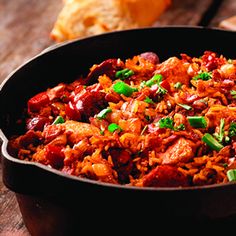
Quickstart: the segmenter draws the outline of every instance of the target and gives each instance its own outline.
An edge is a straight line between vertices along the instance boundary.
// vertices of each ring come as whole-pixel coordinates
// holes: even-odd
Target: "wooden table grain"
[[[55,43],[49,38],[49,34],[52,28],[57,16],[63,5],[62,0],[10,0],[0,0],[0,83],[5,79],[7,75],[17,68],[17,67],[48,47]],[[199,25],[209,27],[218,27],[221,21],[236,14],[236,0],[173,0],[171,6],[159,19],[153,26],[176,25]],[[30,236],[24,224],[14,193],[7,189],[2,182],[2,169],[0,163],[0,236]]]

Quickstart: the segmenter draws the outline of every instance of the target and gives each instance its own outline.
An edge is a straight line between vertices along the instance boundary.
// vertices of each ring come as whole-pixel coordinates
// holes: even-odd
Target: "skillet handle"
[[[4,140],[6,139],[4,134],[3,133],[1,129],[0,130],[0,162],[1,164],[2,154],[3,156],[2,152],[4,151],[2,151],[3,145]]]

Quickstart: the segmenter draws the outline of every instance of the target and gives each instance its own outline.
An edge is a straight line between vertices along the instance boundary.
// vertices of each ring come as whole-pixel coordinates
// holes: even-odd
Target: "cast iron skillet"
[[[35,94],[48,88],[56,85],[60,82],[71,82],[81,74],[87,74],[90,67],[94,64],[109,58],[120,58],[124,59],[143,52],[150,51],[156,52],[162,61],[173,55],[179,56],[181,52],[194,56],[200,56],[206,50],[211,50],[230,58],[236,58],[235,46],[236,38],[236,33],[219,29],[196,27],[170,26],[166,27],[136,29],[109,33],[64,43],[44,51],[20,67],[8,76],[1,86],[0,100],[1,114],[1,129],[0,134],[2,142],[1,148],[4,184],[11,190],[15,192],[25,224],[32,235],[67,235],[94,230],[102,232],[112,225],[115,231],[124,227],[129,227],[133,230],[143,228],[149,229],[161,226],[160,222],[167,221],[172,223],[178,221],[184,224],[200,222],[221,222],[225,220],[236,219],[236,183],[221,184],[212,186],[177,188],[143,188],[119,186],[73,177],[42,165],[16,159],[8,153],[8,138],[20,129],[15,125],[28,99]]]

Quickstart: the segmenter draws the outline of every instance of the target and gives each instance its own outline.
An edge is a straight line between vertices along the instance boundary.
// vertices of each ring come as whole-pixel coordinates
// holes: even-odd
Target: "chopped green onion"
[[[159,83],[158,85],[158,91],[155,93],[160,93],[158,94],[163,95],[167,93],[167,90],[163,88]]]
[[[220,119],[220,125],[219,130],[220,128],[219,133],[217,137],[218,140],[221,144],[223,142],[224,136],[224,129],[225,123],[224,119]]]
[[[160,83],[162,82],[162,75],[160,74],[155,74],[152,78],[147,81],[143,81],[141,84],[141,88],[145,87],[143,86],[145,85],[149,87],[150,87],[155,84],[159,85],[158,86],[158,88],[157,93],[162,94],[160,95],[168,93],[167,92],[167,90],[166,89],[162,87]]]
[[[148,122],[149,121],[151,120],[151,116],[147,115],[146,114],[145,118]]]
[[[185,104],[177,103],[178,105],[187,110],[191,110],[193,108],[190,106]]]
[[[158,84],[159,86],[159,84],[162,80],[162,75],[160,74],[155,74],[151,79],[145,82],[145,85],[149,87],[150,87],[155,84]]]
[[[227,171],[227,176],[230,182],[231,181],[236,181],[236,169],[231,169]]]
[[[52,122],[53,125],[63,123],[65,122],[62,116],[57,116],[53,123]]]
[[[113,132],[117,130],[118,131],[122,131],[121,127],[115,123],[111,123],[110,125],[109,123],[108,129],[109,131],[113,133]]]
[[[144,102],[151,104],[154,104],[153,100],[151,98],[147,97],[144,99]]]
[[[61,97],[61,99],[66,99],[67,97],[66,93],[65,95],[64,93]]]
[[[141,89],[145,87],[145,82],[147,81],[142,81],[140,84],[140,89]]]
[[[188,116],[187,118],[189,122],[190,125],[195,128],[205,128],[207,127],[207,123],[205,118],[202,116]]]
[[[135,72],[127,68],[124,69],[116,72],[115,77],[117,78],[121,78],[119,79],[123,80],[133,75],[134,73]]]
[[[118,82],[115,84],[114,83],[113,89],[116,93],[121,94],[122,94],[128,97],[132,95],[134,91],[135,92],[139,90],[137,88],[133,88],[131,87],[127,84],[122,81],[120,81]]]
[[[202,137],[202,141],[206,143],[211,149],[218,151],[220,151],[224,146],[215,139],[214,138],[211,134],[207,133]]]
[[[143,135],[146,130],[148,127],[148,125],[145,125],[143,129],[144,130],[142,130],[140,135]]]
[[[159,127],[162,128],[168,128],[175,131],[184,130],[185,130],[185,125],[183,124],[177,125],[179,126],[174,127],[174,123],[173,119],[169,118],[171,117],[167,117],[165,118],[161,118],[158,122],[157,124],[159,124]]]
[[[177,89],[181,89],[182,85],[182,83],[181,82],[177,82],[176,84],[175,82],[174,88]]]
[[[233,121],[230,125],[229,130],[229,137],[232,138],[234,136],[236,136],[236,123],[234,122]]]
[[[232,95],[232,99],[233,97],[235,100],[236,96],[236,91],[235,90],[231,90],[230,93]]]
[[[221,165],[225,168],[229,167],[228,166],[228,164],[226,163],[224,163]]]
[[[206,81],[211,79],[212,77],[211,73],[209,72],[203,72],[193,77],[193,80],[197,80],[200,79]]]
[[[203,99],[199,99],[198,101],[197,99],[197,102],[204,103],[206,105],[208,105],[208,102],[207,101]]]
[[[228,143],[230,142],[230,138],[227,136],[225,136],[225,142]]]
[[[174,128],[173,124],[174,122],[172,121],[174,120],[169,117],[165,117],[167,118],[161,118],[158,122],[160,128],[166,128],[173,129]]]
[[[105,108],[107,109],[104,109],[97,114],[96,117],[99,119],[105,119],[107,114],[113,111],[109,108]]]
[[[185,130],[185,125],[183,124],[181,124],[176,127],[174,127],[174,130],[177,131],[181,130]]]

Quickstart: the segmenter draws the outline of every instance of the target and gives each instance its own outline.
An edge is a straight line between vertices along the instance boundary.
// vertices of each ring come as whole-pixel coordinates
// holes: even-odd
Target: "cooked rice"
[[[114,184],[142,187],[159,187],[194,186],[224,183],[228,182],[227,171],[236,168],[235,154],[236,150],[236,60],[230,59],[211,51],[205,51],[200,57],[193,57],[181,53],[179,57],[174,56],[160,63],[157,55],[150,52],[125,59],[109,59],[99,64],[94,64],[85,78],[81,77],[70,84],[62,83],[39,94],[29,100],[27,110],[21,121],[25,126],[25,133],[12,137],[9,143],[10,149],[15,156],[20,159],[41,163],[71,175]],[[134,90],[130,96],[119,94],[113,87],[119,81],[123,81]],[[189,121],[189,116],[202,117],[206,122],[206,127],[193,127]],[[220,146],[220,150],[213,147],[203,140],[204,134],[210,134]],[[127,78],[116,77],[115,72],[126,69],[132,72]],[[147,82],[157,74],[162,76],[161,80],[149,86]],[[65,120],[57,124],[53,123],[58,115]],[[108,112],[100,118],[98,114],[106,108],[110,108]],[[161,126],[161,121],[170,121],[172,126]],[[115,130],[109,129],[111,123],[117,125]],[[157,60],[147,56],[148,54],[156,56]]]

